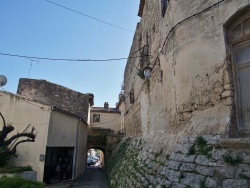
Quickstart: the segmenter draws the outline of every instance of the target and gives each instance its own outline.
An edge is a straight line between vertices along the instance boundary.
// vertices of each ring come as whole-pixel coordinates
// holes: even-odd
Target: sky
[[[139,6],[139,0],[49,0],[58,4],[81,13],[126,29],[126,30],[118,28],[76,13],[55,5],[45,0],[0,0],[0,53],[22,55],[22,56],[55,58],[66,59],[103,59],[124,58],[128,57],[136,26],[140,19],[137,15]],[[115,107],[123,80],[124,71],[127,60],[100,62],[84,62],[62,61],[39,60],[34,58],[23,58],[0,55],[0,75],[5,75],[8,80],[7,84],[2,88],[12,93],[16,93],[18,84],[20,78],[43,79],[53,83],[58,84],[82,93],[93,93],[95,97],[94,100],[94,106],[103,106],[104,102],[109,102],[110,107]]]

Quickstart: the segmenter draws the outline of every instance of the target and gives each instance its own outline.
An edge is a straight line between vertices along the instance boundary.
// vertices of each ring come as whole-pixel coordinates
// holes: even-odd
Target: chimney
[[[104,109],[108,109],[109,108],[109,104],[110,103],[106,102],[104,104]]]

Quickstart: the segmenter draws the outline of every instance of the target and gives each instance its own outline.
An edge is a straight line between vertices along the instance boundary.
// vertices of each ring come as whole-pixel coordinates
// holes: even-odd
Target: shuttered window
[[[250,130],[250,19],[249,10],[244,16],[244,14],[236,19],[229,28],[230,28],[230,41],[232,48],[233,65],[234,73],[235,89],[236,99],[237,117],[238,129],[242,131],[246,130]]]
[[[234,48],[234,52],[235,70],[236,79],[237,93],[237,104],[238,112],[239,126],[240,130],[250,129],[250,41],[248,41],[241,44],[236,45]]]

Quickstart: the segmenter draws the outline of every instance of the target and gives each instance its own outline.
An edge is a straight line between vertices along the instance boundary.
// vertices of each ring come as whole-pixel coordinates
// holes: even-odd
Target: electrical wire
[[[103,122],[96,124],[98,123],[97,122],[93,122],[91,123],[96,123],[95,125],[97,125],[95,126],[101,125],[115,121],[121,118],[121,117],[118,118],[110,120],[112,121]]]
[[[88,15],[72,9],[56,3],[49,0],[44,0],[46,1],[57,6],[65,9],[78,14],[89,18],[103,23],[117,28],[130,32],[134,32],[130,30],[116,25],[102,20]]]
[[[21,58],[38,59],[42,60],[59,61],[67,61],[84,62],[96,62],[101,61],[99,62],[110,61],[116,61],[129,59],[141,57],[139,56],[123,58],[119,58],[103,59],[76,59],[60,58],[56,58],[40,57],[33,56],[19,55],[15,54],[1,53],[0,51],[0,55],[5,56],[16,57]]]
[[[159,56],[162,52],[166,44],[168,39],[171,34],[179,25],[188,20],[196,16],[209,10],[215,6],[227,0],[221,0],[219,1],[199,12],[197,12],[197,13],[190,16],[177,23],[169,32],[166,37],[162,47],[159,53],[157,54],[153,67],[154,68],[159,57]]]
[[[153,70],[155,66],[159,57],[159,56],[162,52],[166,44],[168,39],[171,34],[179,25],[188,20],[198,15],[207,11],[217,5],[227,0],[222,0],[215,3],[214,4],[199,12],[190,16],[179,22],[170,30],[165,39],[162,47],[159,53],[158,53],[154,63],[153,68]],[[137,100],[139,96],[142,91],[143,87],[147,80],[145,81],[144,81],[139,92],[134,101],[136,101]],[[133,106],[133,103],[126,111],[127,114],[129,111]],[[135,53],[139,51],[140,49],[139,50],[135,52]]]

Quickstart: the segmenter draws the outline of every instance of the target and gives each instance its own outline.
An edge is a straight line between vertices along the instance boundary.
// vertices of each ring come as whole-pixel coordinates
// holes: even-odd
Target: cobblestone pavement
[[[106,177],[104,170],[104,169],[98,167],[94,167],[90,166],[92,167],[88,167],[83,175],[82,175],[76,180],[75,181],[63,182],[56,184],[52,184],[47,187],[50,188],[107,188],[107,184]]]

